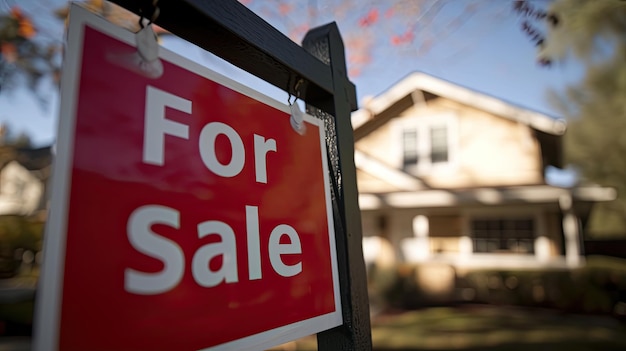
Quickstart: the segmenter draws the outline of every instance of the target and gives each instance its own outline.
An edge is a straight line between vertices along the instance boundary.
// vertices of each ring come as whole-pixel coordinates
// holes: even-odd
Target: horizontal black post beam
[[[330,106],[326,103],[333,100],[333,79],[330,66],[306,52],[302,48],[243,5],[236,1],[212,0],[159,0],[157,4],[160,11],[155,23],[179,37],[215,54],[223,59],[293,95],[306,96],[306,102],[329,113],[334,114],[334,106]],[[151,1],[141,0],[110,0],[137,14],[144,14],[147,18],[152,15]],[[354,83],[348,82],[349,91],[344,92],[353,99],[350,103],[352,111],[357,108]],[[299,91],[294,90],[299,79],[303,82],[297,86]]]

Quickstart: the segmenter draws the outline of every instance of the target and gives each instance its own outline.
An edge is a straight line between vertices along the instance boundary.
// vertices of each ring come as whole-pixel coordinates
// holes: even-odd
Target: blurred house
[[[50,174],[51,158],[50,147],[36,148],[21,148],[3,144],[0,148],[0,216],[9,215],[29,216],[41,214],[45,217],[46,200],[46,184]]]
[[[47,183],[50,173],[52,156],[50,147],[40,148],[18,147],[14,145],[0,144],[0,278],[10,278],[23,271],[32,272],[33,265],[41,248],[41,239],[46,216],[47,190]],[[31,298],[34,291],[35,280],[30,286],[21,286],[19,294],[5,284],[0,287],[0,304],[7,301],[7,297],[12,298],[16,296]]]
[[[583,230],[595,203],[612,200],[616,197],[614,189],[595,185],[580,185],[567,188],[546,183],[545,170],[550,166],[561,168],[563,164],[562,138],[567,126],[564,121],[512,105],[497,99],[421,73],[413,73],[382,94],[365,102],[363,107],[352,115],[355,140],[355,158],[362,216],[366,262],[389,261],[376,252],[384,252],[384,242],[400,262],[435,262],[454,269],[491,268],[507,268],[574,267],[584,264],[582,245]]]

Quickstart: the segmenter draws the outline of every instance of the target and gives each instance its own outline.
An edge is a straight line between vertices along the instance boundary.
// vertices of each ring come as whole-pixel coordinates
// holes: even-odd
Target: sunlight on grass
[[[372,320],[372,337],[375,350],[498,350],[506,351],[521,350],[565,350],[569,351],[588,350],[626,350],[626,325],[608,317],[575,315],[565,314],[550,310],[489,306],[473,306],[428,308],[420,310],[378,316]],[[311,336],[273,349],[274,350],[317,350],[316,338]]]
[[[425,350],[431,349],[436,350],[470,349],[510,345],[525,345],[529,347],[540,344],[579,343],[582,349],[586,349],[598,342],[606,342],[613,343],[617,349],[622,348],[626,349],[626,327],[609,318],[587,316],[565,315],[552,311],[486,306],[461,308],[432,308],[419,311],[406,312],[396,317],[390,317],[374,321],[372,335],[375,348],[392,349]]]

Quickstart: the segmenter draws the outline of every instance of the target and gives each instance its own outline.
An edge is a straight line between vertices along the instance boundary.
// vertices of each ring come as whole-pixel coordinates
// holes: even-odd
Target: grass
[[[374,350],[383,351],[399,350],[414,351],[450,351],[455,350],[520,351],[524,350],[547,351],[626,350],[626,324],[607,316],[566,314],[555,310],[514,307],[501,307],[490,305],[466,305],[457,307],[436,307],[410,311],[396,311],[379,315],[372,319],[372,337]],[[626,271],[626,261],[609,257],[593,256],[588,258],[585,269],[600,272],[609,272],[608,277],[617,284],[623,284]],[[31,300],[12,304],[0,304],[0,322],[7,321],[28,324],[32,323],[33,304]],[[317,350],[316,336],[311,336],[271,349],[275,350]],[[11,285],[18,287],[34,286],[39,271],[33,270],[11,279]],[[9,340],[6,338],[0,338],[0,351]],[[24,350],[28,349],[29,339],[23,339],[25,345]]]
[[[587,257],[586,262],[586,267],[594,269],[602,269],[618,271],[626,274],[626,259],[615,258],[613,257],[596,255],[592,255]]]
[[[608,317],[581,315],[569,315],[549,310],[491,306],[483,305],[470,305],[458,307],[440,307],[381,315],[372,320],[372,337],[374,350],[413,350],[417,351],[436,350],[492,350],[497,351],[531,350],[570,351],[597,350],[626,350],[626,325]],[[308,337],[292,343],[283,345],[273,350],[317,350],[315,337]]]

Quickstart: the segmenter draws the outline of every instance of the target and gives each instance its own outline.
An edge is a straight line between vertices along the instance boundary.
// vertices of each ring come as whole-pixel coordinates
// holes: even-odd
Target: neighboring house
[[[51,156],[50,147],[33,149],[29,148],[21,148],[9,145],[0,145],[0,279],[14,277],[23,267],[25,271],[32,272],[33,261],[39,262],[40,256],[36,254],[40,249],[40,236],[46,216],[46,208],[47,196],[46,186],[51,167]],[[34,282],[32,287],[21,286],[21,292],[14,292],[6,282],[0,288],[0,304],[25,293],[27,298],[31,298],[34,291]],[[2,131],[0,126],[0,136]]]
[[[0,146],[0,216],[9,215],[30,216],[45,212],[46,206],[46,184],[50,173],[51,157],[50,147],[33,149],[29,148],[18,148],[11,146]]]
[[[400,262],[438,262],[457,268],[502,268],[573,267],[583,264],[582,234],[594,203],[613,200],[616,196],[614,189],[595,185],[560,187],[546,183],[545,172],[548,166],[561,168],[563,164],[562,137],[567,127],[564,122],[421,73],[413,73],[379,96],[369,100],[352,116],[355,140],[355,155],[366,261],[378,260],[374,251],[380,249],[379,237],[387,239]]]

